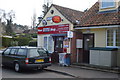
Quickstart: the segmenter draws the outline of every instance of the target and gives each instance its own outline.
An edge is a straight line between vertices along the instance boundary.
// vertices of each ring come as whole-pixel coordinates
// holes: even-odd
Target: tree
[[[1,9],[0,10],[0,35],[3,35],[5,32],[6,23],[2,20],[4,20],[3,15],[4,17],[4,13],[5,11]]]
[[[11,35],[13,33],[12,26],[13,19],[15,18],[15,13],[12,9],[10,12],[6,13],[5,10],[0,9],[0,17],[3,21],[7,23],[6,28],[6,33],[7,35]]]
[[[5,14],[5,16],[4,16],[7,22],[6,31],[7,34],[10,35],[11,35],[12,32],[13,34],[12,25],[13,19],[15,18],[15,14],[13,10],[9,11],[11,12]]]

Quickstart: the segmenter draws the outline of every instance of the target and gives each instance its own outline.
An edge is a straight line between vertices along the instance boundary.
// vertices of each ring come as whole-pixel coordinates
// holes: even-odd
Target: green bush
[[[18,41],[18,46],[24,46],[29,45],[29,41],[32,39],[25,37],[18,37],[20,38],[15,38],[16,41]]]
[[[32,36],[30,37],[37,38],[37,34],[35,33],[30,35]]]
[[[7,47],[12,46],[11,43],[13,40],[12,38],[4,37],[2,37],[2,45],[3,47]]]

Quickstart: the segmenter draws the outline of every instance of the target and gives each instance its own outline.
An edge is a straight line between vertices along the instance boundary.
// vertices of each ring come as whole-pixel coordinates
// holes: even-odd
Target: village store
[[[98,2],[94,5],[87,11],[85,12],[80,21],[80,25],[79,25],[74,28],[76,32],[82,33],[82,38],[79,40],[83,41],[81,43],[82,47],[78,49],[78,62],[81,63],[85,63],[95,65],[103,66],[116,67],[116,66],[120,67],[120,1],[118,0],[109,0],[112,2],[104,2],[107,0],[99,0],[99,2]],[[92,48],[93,47],[95,48]]]
[[[58,62],[59,59],[58,54],[61,53],[71,53],[71,59],[73,62],[75,58],[74,55],[74,49],[76,49],[74,46],[72,49],[72,43],[71,45],[73,38],[72,40],[73,36],[71,35],[67,35],[67,33],[72,34],[73,29],[74,25],[78,25],[80,19],[83,14],[84,13],[76,10],[75,10],[67,8],[52,4],[45,16],[43,18],[41,22],[38,27],[38,46],[41,46],[46,48],[52,55],[52,62]]]

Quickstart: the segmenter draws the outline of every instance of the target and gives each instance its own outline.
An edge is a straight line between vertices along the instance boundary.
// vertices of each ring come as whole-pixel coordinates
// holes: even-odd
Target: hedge
[[[18,41],[18,46],[24,46],[29,45],[29,41],[32,39],[25,37],[18,37],[20,38],[15,38],[15,41]]]
[[[3,47],[7,47],[12,46],[11,42],[14,40],[11,38],[6,37],[2,37],[2,45]]]
[[[2,37],[2,46],[4,47],[17,46],[24,46],[29,45],[29,41],[32,39],[26,37],[12,38]]]

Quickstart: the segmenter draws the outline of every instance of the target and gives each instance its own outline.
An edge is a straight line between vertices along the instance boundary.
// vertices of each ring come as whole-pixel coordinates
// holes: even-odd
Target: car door
[[[19,48],[17,52],[16,56],[17,54],[16,61],[18,61],[20,65],[21,65],[25,64],[25,59],[27,55],[27,49],[21,48],[20,49]]]
[[[9,58],[9,62],[10,66],[14,66],[14,61],[17,59],[16,56],[17,58],[16,54],[18,50],[19,49],[13,48],[12,48],[10,52]]]
[[[9,65],[10,56],[9,58],[10,54],[11,49],[9,48],[5,50],[2,54],[2,64],[5,65],[9,66]]]

